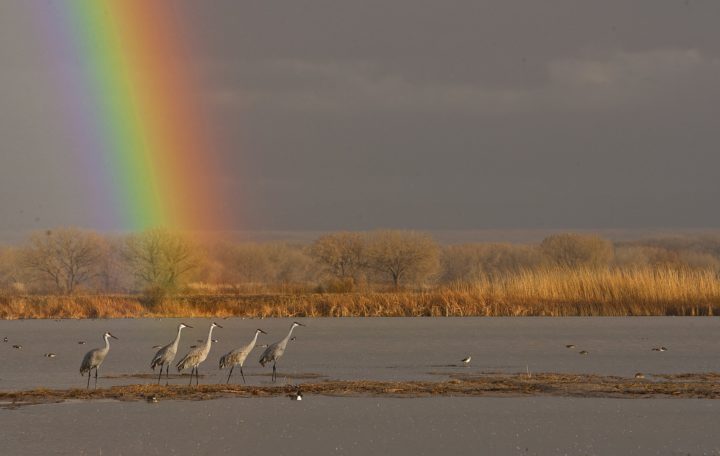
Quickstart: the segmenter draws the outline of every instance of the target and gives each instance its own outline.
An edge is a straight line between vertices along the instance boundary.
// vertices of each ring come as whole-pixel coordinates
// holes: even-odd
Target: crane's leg
[[[95,379],[94,384],[96,390],[97,387],[98,372],[98,368],[96,366],[95,371]]]
[[[196,386],[199,386],[199,366],[197,366],[195,371],[196,381]]]
[[[246,383],[243,371],[243,367],[241,364],[240,368],[240,372],[243,380],[243,383]]]
[[[88,369],[88,374],[87,389],[89,389],[89,385],[91,377],[91,371],[93,369],[90,369],[89,371]]]
[[[228,376],[227,379],[226,384],[229,384],[230,378],[234,368],[234,365],[232,365]],[[242,372],[242,367],[241,370]]]
[[[159,386],[161,378],[162,374],[162,371],[164,366],[163,367],[162,363],[159,371],[158,384]]]
[[[274,360],[273,366],[272,381],[275,382],[276,378],[276,363]]]
[[[193,367],[191,370],[190,381],[189,385],[191,386],[192,382],[192,378],[194,371],[195,368]]]
[[[169,380],[169,362],[166,369],[166,387]]]

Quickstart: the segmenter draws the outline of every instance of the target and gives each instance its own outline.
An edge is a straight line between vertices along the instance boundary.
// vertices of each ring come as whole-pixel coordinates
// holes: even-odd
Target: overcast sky
[[[200,94],[211,122],[225,174],[219,179],[234,229],[320,230],[395,227],[422,229],[720,227],[720,2],[712,0],[494,1],[467,0],[289,1],[189,0],[183,5],[184,28],[192,37],[192,66],[200,75]],[[71,166],[72,148],[57,140],[62,124],[62,110],[50,104],[53,88],[47,86],[37,37],[25,0],[1,0],[0,5],[0,230],[9,231],[65,225],[93,226],[86,209],[93,190]]]

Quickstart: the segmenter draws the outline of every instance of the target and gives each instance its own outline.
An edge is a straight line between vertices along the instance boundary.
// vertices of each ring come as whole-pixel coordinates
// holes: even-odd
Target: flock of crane
[[[197,386],[199,383],[199,365],[205,361],[210,351],[212,340],[212,332],[215,327],[223,328],[213,321],[210,326],[207,338],[204,344],[189,351],[176,365],[179,372],[191,367],[190,384],[191,386],[194,374]],[[150,366],[153,370],[159,366],[158,385],[162,377],[163,368],[165,368],[166,378],[169,382],[169,367],[175,360],[182,330],[193,327],[183,323],[179,323],[175,339],[170,343],[161,347],[152,359]],[[84,356],[80,369],[81,375],[88,374],[87,387],[89,389],[92,370],[95,369],[95,387],[97,387],[98,370],[109,353],[110,345],[109,338],[119,339],[109,332],[105,332],[103,336],[105,343],[104,347],[91,350]],[[235,366],[240,366],[240,372],[244,383],[245,379],[242,369],[244,363],[250,353],[255,348],[259,333],[267,334],[264,330],[257,329],[253,338],[247,345],[231,351],[220,357],[219,368],[231,367],[227,379],[228,384]],[[306,326],[297,322],[293,322],[286,337],[278,342],[268,345],[258,362],[264,367],[268,363],[273,362],[272,382],[276,381],[276,362],[284,353],[293,331],[298,326]]]

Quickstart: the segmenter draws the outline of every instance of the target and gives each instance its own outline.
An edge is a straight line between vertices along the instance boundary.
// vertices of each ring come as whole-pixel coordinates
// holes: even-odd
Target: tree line
[[[699,268],[720,271],[720,237],[707,236],[671,238],[615,243],[597,236],[568,233],[549,236],[538,244],[473,243],[454,245],[440,245],[427,233],[402,230],[380,230],[364,232],[337,232],[324,235],[309,243],[270,242],[266,243],[244,243],[219,240],[207,241],[164,229],[154,229],[122,236],[112,236],[75,228],[58,228],[33,233],[19,246],[0,247],[0,290],[6,293],[46,293],[69,294],[81,292],[111,293],[239,290],[264,292],[288,285],[307,291],[348,292],[369,289],[423,289],[445,284],[477,281],[544,268],[586,269],[603,268]]]

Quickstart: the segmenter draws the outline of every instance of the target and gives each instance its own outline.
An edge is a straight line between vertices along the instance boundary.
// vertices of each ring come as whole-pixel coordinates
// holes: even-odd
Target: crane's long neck
[[[294,325],[292,325],[287,335],[283,340],[282,342],[284,347],[285,344],[286,345],[290,338],[292,333],[296,326]]]
[[[211,326],[209,330],[208,336],[206,342],[204,350],[206,353],[210,351],[211,346],[212,342],[212,332],[214,328],[214,326]]]
[[[256,344],[260,332],[256,331],[254,338],[252,340],[249,345],[250,349],[252,350]]]
[[[102,350],[106,352],[109,351],[110,345],[109,341],[109,337],[110,336],[106,335],[104,337],[105,342],[105,346]]]
[[[173,342],[172,345],[172,347],[176,350],[177,350],[179,343],[180,338],[181,336],[181,332],[183,328],[181,325],[178,329],[176,337]]]

